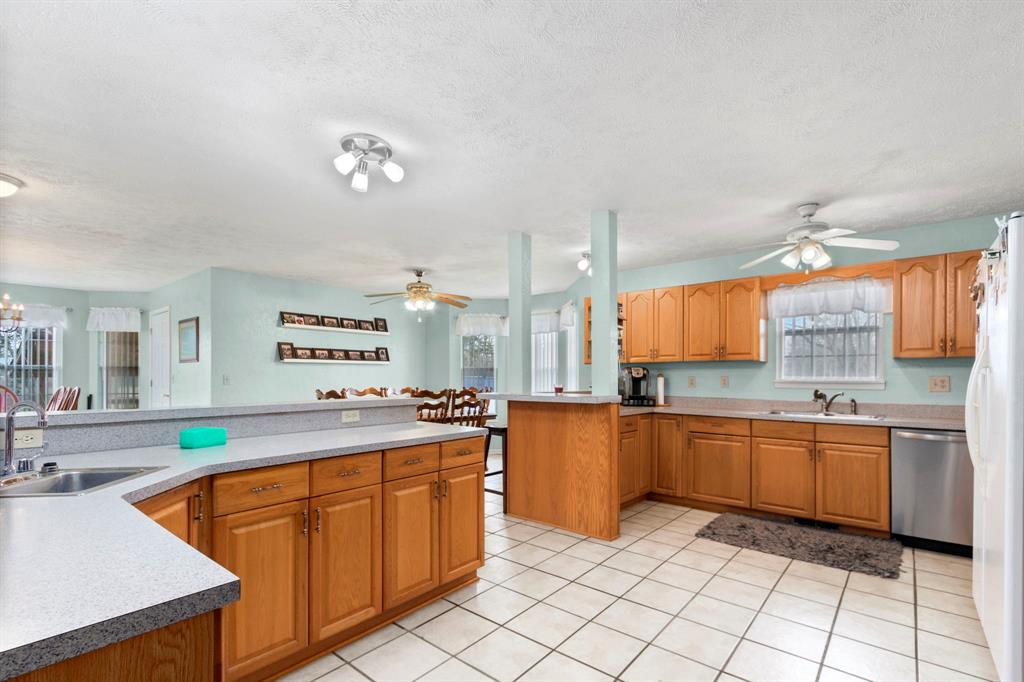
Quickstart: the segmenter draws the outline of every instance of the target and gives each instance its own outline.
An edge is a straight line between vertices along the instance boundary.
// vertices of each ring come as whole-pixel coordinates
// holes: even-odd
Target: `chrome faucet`
[[[24,461],[19,461],[17,471],[13,464],[13,456],[15,433],[14,416],[19,409],[25,408],[35,410],[37,417],[36,428],[44,429],[47,425],[47,417],[45,409],[36,403],[28,400],[24,400],[16,403],[6,411],[4,437],[3,468],[0,472],[0,477],[5,477],[27,469],[31,464],[31,457]]]
[[[825,402],[823,410],[825,412],[829,411],[833,402],[839,397],[840,397],[846,394],[843,391],[834,395]]]
[[[827,395],[819,389],[815,389],[813,393],[812,400],[816,402],[820,402],[821,411],[824,412],[826,411],[826,405],[828,401]]]

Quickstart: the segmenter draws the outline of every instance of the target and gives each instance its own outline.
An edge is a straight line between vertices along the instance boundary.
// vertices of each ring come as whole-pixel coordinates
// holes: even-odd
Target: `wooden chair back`
[[[416,397],[416,391],[419,389],[409,386],[401,388],[398,392],[398,396],[403,396]]]
[[[350,388],[348,392],[349,395],[361,397],[369,395],[380,397],[387,397],[387,391],[386,387],[370,387],[361,390],[354,388]]]
[[[81,388],[76,386],[69,389],[65,395],[64,401],[62,403],[59,410],[64,411],[70,411],[77,410]]]
[[[485,417],[486,413],[483,402],[478,400],[474,397],[466,396],[462,398],[453,400],[449,423],[456,425],[476,427],[484,427],[486,421]]]
[[[428,422],[445,423],[448,417],[448,405],[447,401],[437,402],[426,401],[417,405],[417,420]]]
[[[67,393],[67,388],[63,386],[59,386],[51,396],[46,406],[46,411],[49,412],[57,411],[61,409],[60,407],[64,400]]]
[[[325,392],[320,390],[321,389],[316,389],[315,393],[318,400],[333,399],[342,399],[345,397],[339,391],[332,389]]]
[[[9,407],[13,407],[19,400],[17,394],[11,389],[0,384],[0,412],[6,412]]]

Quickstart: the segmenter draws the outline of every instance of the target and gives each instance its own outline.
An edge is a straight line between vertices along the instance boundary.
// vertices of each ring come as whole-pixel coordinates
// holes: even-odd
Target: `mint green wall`
[[[426,313],[422,323],[397,300],[372,306],[361,292],[312,282],[270,277],[223,269],[214,269],[209,273],[212,279],[213,363],[210,376],[213,405],[314,400],[314,390],[346,387],[426,385],[426,330],[431,320]],[[379,346],[387,346],[391,357],[390,365],[283,364],[277,361],[276,346],[277,341],[290,341],[299,346],[372,350]],[[382,316],[388,320],[390,336],[378,336],[281,328],[278,319],[280,310],[326,314],[365,319]]]
[[[211,271],[207,269],[152,291],[148,296],[148,310],[153,311],[166,306],[170,307],[171,355],[170,361],[171,377],[171,403],[174,407],[211,405],[212,397],[211,369],[214,361],[212,338],[216,325],[211,318],[212,305]],[[178,322],[192,317],[199,317],[199,363],[179,363]],[[148,315],[142,321],[148,329]]]

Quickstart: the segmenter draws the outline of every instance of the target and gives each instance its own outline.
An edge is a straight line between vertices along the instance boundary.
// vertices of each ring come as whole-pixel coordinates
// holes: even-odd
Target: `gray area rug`
[[[899,541],[844,533],[832,530],[810,527],[793,522],[777,521],[724,512],[697,532],[697,537],[817,564],[888,578],[898,578],[903,546]]]

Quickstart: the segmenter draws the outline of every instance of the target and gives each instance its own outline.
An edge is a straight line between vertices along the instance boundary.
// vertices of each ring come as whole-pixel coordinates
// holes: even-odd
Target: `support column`
[[[591,374],[593,395],[616,395],[618,390],[617,268],[617,214],[611,210],[594,210],[591,215],[591,244],[590,249],[593,273],[590,284],[592,304],[591,315],[592,363]]]
[[[532,244],[530,235],[520,232],[509,233],[508,247],[509,251],[509,288],[508,311],[509,321],[507,390],[512,393],[528,394],[532,392],[531,337]]]

